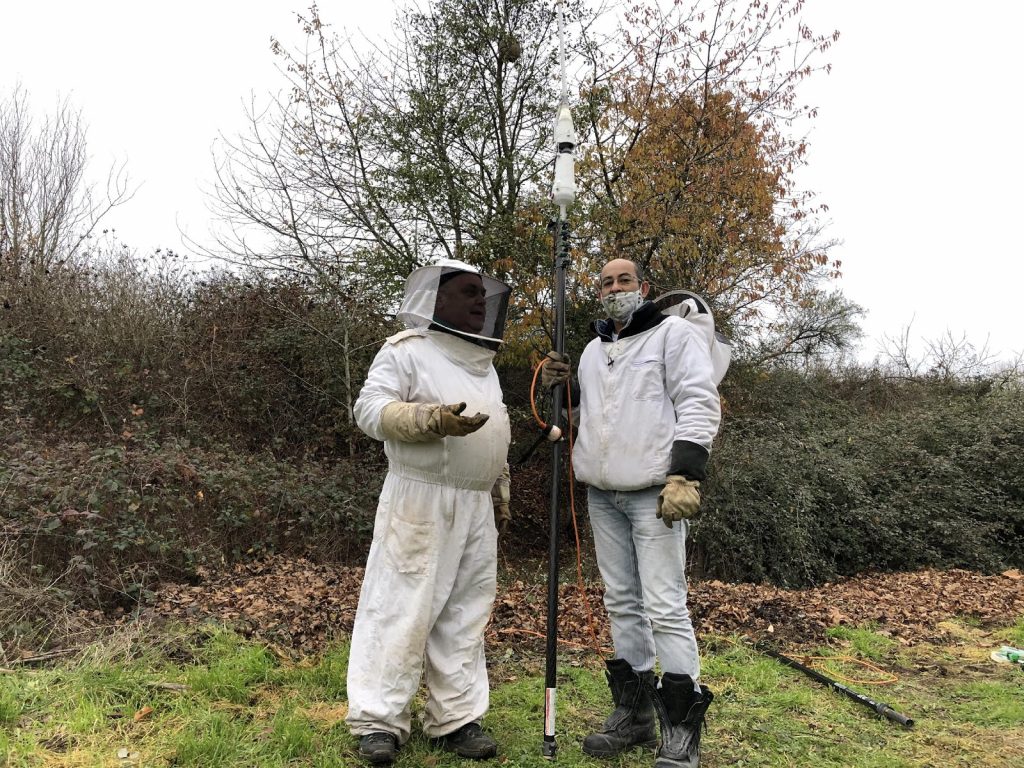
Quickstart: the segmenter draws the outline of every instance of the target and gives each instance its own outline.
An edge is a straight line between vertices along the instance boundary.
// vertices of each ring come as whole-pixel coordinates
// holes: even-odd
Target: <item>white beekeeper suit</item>
[[[356,422],[367,435],[384,442],[390,465],[380,496],[352,637],[347,683],[349,706],[347,721],[353,734],[392,733],[401,745],[410,738],[410,705],[425,669],[427,695],[421,726],[428,737],[441,737],[483,717],[490,703],[484,651],[484,632],[496,592],[496,531],[494,509],[502,498],[507,505],[507,454],[510,441],[510,423],[492,360],[503,333],[509,288],[465,263],[448,260],[412,272],[399,315],[408,329],[388,339],[376,356],[354,408]],[[468,272],[487,295],[463,306],[469,325],[448,325],[435,310],[440,285]],[[447,405],[466,403],[466,418]]]

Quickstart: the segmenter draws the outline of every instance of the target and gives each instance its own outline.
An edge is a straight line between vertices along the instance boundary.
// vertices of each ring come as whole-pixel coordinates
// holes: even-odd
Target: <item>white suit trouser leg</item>
[[[398,477],[388,473],[381,495],[352,635],[347,681],[349,708],[347,721],[354,735],[383,731],[394,733],[402,744],[410,738],[411,704],[426,666],[427,701],[423,715],[423,732],[430,737],[443,736],[469,722],[481,719],[489,707],[489,690],[484,651],[484,633],[496,592],[496,533],[490,491],[461,490]]]

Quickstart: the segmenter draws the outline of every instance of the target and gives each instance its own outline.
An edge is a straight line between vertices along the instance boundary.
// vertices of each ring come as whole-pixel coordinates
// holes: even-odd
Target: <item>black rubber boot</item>
[[[662,676],[661,687],[656,689],[652,686],[652,698],[661,726],[661,740],[655,763],[655,768],[695,768],[699,766],[701,732],[705,725],[705,714],[713,698],[713,693],[706,687],[701,686],[698,694],[691,676],[669,673]]]
[[[605,721],[601,729],[586,736],[582,743],[582,749],[586,754],[597,757],[612,757],[635,746],[654,747],[656,743],[655,714],[650,693],[656,682],[652,671],[636,673],[625,659],[614,659],[606,662],[606,674],[615,708]]]

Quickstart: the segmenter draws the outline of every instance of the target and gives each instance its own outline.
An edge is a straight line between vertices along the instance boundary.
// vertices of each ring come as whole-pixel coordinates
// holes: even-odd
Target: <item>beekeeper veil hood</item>
[[[478,268],[464,262],[452,259],[443,259],[434,264],[417,268],[406,279],[405,296],[397,317],[409,328],[437,327],[472,341],[496,348],[503,339],[510,289],[506,284],[482,274]]]

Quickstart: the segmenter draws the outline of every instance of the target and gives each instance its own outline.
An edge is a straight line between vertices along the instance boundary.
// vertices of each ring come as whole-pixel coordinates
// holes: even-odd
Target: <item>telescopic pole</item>
[[[558,19],[561,84],[560,100],[554,123],[554,139],[556,150],[551,200],[558,206],[558,218],[555,223],[553,253],[555,280],[555,317],[553,347],[558,354],[564,354],[566,273],[569,261],[569,227],[566,210],[575,198],[575,185],[573,151],[577,141],[567,96],[564,16],[562,0],[556,2]],[[557,682],[556,677],[558,603],[558,548],[560,528],[559,514],[562,443],[560,439],[554,443],[551,458],[551,474],[546,645],[543,756],[554,761],[557,750],[555,731]],[[552,422],[566,435],[561,423],[565,386],[559,384],[552,389]]]
[[[560,491],[562,440],[558,440],[552,445],[549,533],[546,653],[543,757],[555,759],[557,748],[555,735],[556,691],[556,665],[557,645],[559,546],[560,518]],[[554,347],[556,352],[564,353],[564,306],[565,274],[568,260],[567,236],[568,224],[563,217],[556,223],[554,240],[556,293],[555,310]],[[560,384],[553,388],[552,399],[552,423],[561,429],[564,386]]]

